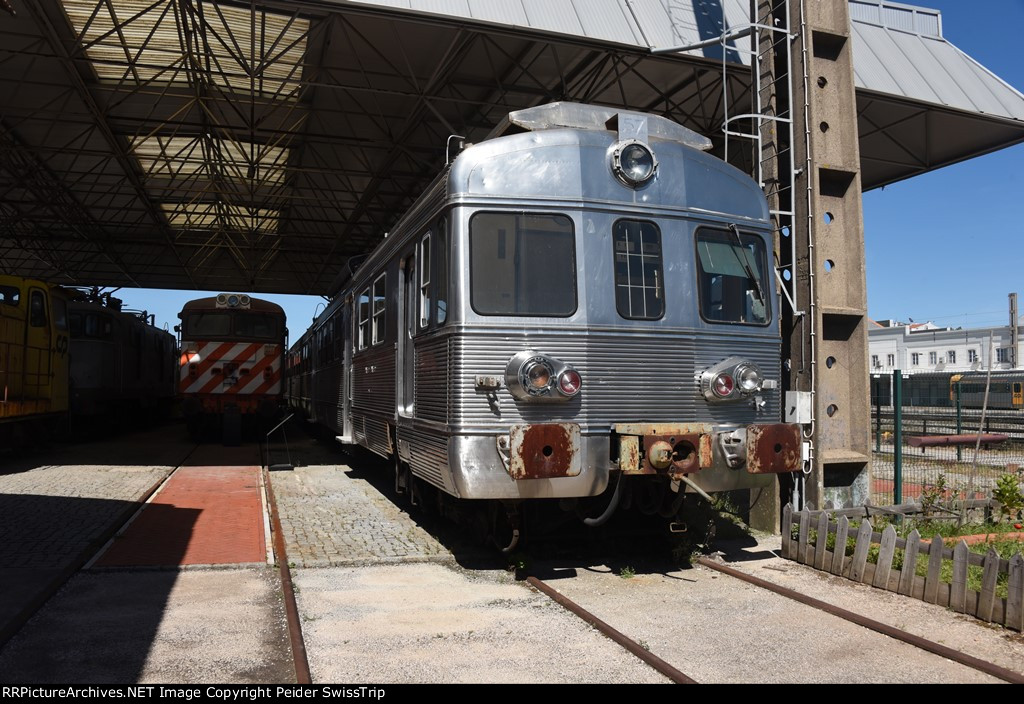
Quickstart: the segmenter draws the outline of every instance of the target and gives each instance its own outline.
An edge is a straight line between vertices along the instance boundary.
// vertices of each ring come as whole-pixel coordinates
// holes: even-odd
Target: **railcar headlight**
[[[523,367],[521,373],[521,379],[529,392],[534,393],[539,393],[547,389],[550,383],[552,371],[549,365],[542,359],[536,359],[528,362]]]
[[[751,393],[758,390],[761,386],[763,381],[763,376],[759,368],[751,363],[738,365],[734,373],[741,392],[747,393]]]
[[[616,176],[627,185],[635,188],[649,181],[655,175],[657,168],[657,161],[651,149],[645,144],[635,139],[618,144],[614,149],[612,159],[612,169]]]
[[[507,364],[505,375],[505,384],[509,391],[517,398],[530,401],[539,400],[565,400],[578,394],[582,385],[581,377],[577,371],[565,363],[546,355],[530,350],[516,354]]]
[[[227,303],[229,307],[234,307],[238,306],[239,302],[239,298],[236,294],[232,294],[227,297]]]
[[[754,363],[742,357],[735,356],[727,359],[703,371],[696,377],[699,383],[701,392],[708,401],[732,401],[748,398],[769,388],[775,388],[774,383],[765,379],[761,369]]]

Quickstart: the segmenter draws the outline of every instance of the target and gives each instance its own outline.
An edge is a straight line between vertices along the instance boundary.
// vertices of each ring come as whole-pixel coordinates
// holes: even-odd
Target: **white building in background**
[[[869,330],[869,371],[873,374],[886,374],[900,368],[904,374],[971,371],[986,371],[990,365],[993,371],[1016,369],[1015,360],[1020,360],[1019,339],[1014,350],[1013,333],[1009,326],[974,328],[941,328],[931,323],[900,323],[892,320],[877,322]]]

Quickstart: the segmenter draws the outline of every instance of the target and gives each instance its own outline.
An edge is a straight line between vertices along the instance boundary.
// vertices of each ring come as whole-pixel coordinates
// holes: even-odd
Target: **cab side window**
[[[30,298],[30,325],[33,327],[44,327],[47,325],[46,300],[44,293],[38,290],[32,290]]]

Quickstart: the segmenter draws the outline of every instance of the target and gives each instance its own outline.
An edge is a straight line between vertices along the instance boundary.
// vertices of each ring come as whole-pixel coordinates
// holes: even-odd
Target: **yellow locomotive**
[[[61,288],[41,281],[0,274],[0,449],[16,445],[39,433],[48,433],[58,424],[65,421],[68,408],[69,347],[68,300]]]

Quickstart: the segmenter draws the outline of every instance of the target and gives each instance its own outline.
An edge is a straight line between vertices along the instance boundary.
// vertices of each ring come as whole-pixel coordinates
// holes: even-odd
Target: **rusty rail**
[[[604,635],[612,640],[668,678],[675,684],[696,684],[697,682],[646,649],[614,628],[540,580],[531,576],[526,580],[530,585],[597,629]]]
[[[279,569],[284,597],[284,604],[297,684],[311,684],[312,680],[299,617],[281,525],[267,467],[263,466],[263,474],[271,520],[275,556]]]

